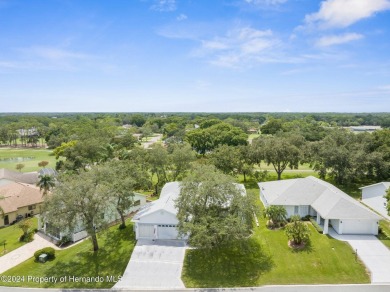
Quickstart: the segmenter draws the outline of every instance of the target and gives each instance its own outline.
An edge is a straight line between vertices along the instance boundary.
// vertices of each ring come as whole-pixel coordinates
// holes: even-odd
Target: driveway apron
[[[122,278],[113,288],[122,289],[126,288],[139,289],[175,289],[186,288],[181,280],[181,274],[186,247],[184,241],[162,240],[158,240],[154,241],[150,240],[138,240],[126,269]]]
[[[372,235],[340,235],[336,233],[333,229],[330,229],[329,235],[339,240],[348,242],[371,273],[371,283],[379,284],[382,283],[390,283],[390,250],[376,237]]]

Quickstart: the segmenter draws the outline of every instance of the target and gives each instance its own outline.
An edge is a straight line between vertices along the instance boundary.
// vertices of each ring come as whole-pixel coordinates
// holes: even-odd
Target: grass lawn
[[[0,282],[0,286],[13,286],[55,288],[109,288],[116,284],[105,277],[117,277],[123,275],[135,245],[135,241],[130,220],[127,221],[128,225],[124,230],[119,230],[117,225],[113,226],[107,231],[99,235],[100,250],[93,254],[91,240],[86,240],[67,249],[60,251],[56,251],[56,257],[53,261],[49,261],[45,263],[38,263],[32,258],[2,274],[8,276],[25,276],[23,283],[12,283]],[[64,276],[66,280],[62,283],[40,283],[27,281],[27,276],[40,277],[55,277],[57,280]],[[76,282],[70,280],[69,276],[82,277],[102,277],[104,281],[87,283],[86,281]]]
[[[13,226],[8,226],[0,229],[0,242],[3,242],[3,240],[6,240],[6,244],[5,248],[7,253],[27,243],[25,242],[20,242],[19,239],[20,237],[23,233],[21,229],[17,228],[17,225],[11,225]],[[33,224],[32,227],[33,229],[37,228],[38,220],[35,216],[32,219]],[[4,256],[4,247],[2,244],[0,247],[0,256]]]
[[[56,161],[55,156],[50,156],[51,150],[41,149],[17,148],[19,149],[11,148],[0,148],[0,168],[4,168],[16,171],[16,164],[21,163],[25,165],[21,172],[27,172],[36,171],[42,168],[38,166],[39,162],[44,160],[49,162],[48,167],[55,168]],[[16,158],[13,160],[5,160],[9,158]],[[19,158],[20,161],[15,160]]]
[[[380,220],[380,229],[383,231],[376,236],[381,240],[381,242],[385,245],[390,249],[390,222],[385,220]]]
[[[186,287],[230,287],[253,286],[280,284],[326,284],[353,283],[370,283],[369,277],[363,265],[355,259],[352,249],[348,244],[318,233],[310,223],[311,236],[310,243],[302,251],[294,251],[287,246],[287,238],[283,230],[268,230],[265,226],[266,221],[263,217],[259,216],[260,227],[255,227],[253,236],[246,242],[239,245],[221,248],[214,252],[195,250],[188,250],[186,256],[183,269],[182,279]],[[249,183],[247,187],[248,195],[258,196],[258,191],[252,188],[254,183]],[[258,199],[259,208],[261,203]]]

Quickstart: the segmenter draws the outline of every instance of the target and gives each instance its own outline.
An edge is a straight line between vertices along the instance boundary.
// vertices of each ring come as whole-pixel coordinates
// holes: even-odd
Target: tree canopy
[[[175,203],[178,210],[177,217],[179,221],[178,228],[180,235],[189,235],[189,245],[199,248],[215,248],[228,242],[240,240],[249,236],[251,232],[254,206],[251,200],[235,182],[232,178],[220,172],[210,165],[202,165],[194,168],[194,170],[182,181],[180,195]]]

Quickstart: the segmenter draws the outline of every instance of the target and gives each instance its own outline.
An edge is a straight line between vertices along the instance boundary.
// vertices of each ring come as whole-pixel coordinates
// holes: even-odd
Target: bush
[[[300,219],[303,221],[310,221],[311,217],[310,215],[307,215],[303,217]]]
[[[316,220],[315,220],[312,218],[310,218],[310,221],[316,230],[321,234],[323,233],[323,228],[317,224]]]
[[[119,230],[125,229],[126,227],[126,225],[124,224],[120,224],[119,226]]]
[[[33,240],[34,232],[27,232],[29,233],[23,234],[21,235],[19,239],[20,242],[31,242]]]
[[[54,248],[50,247],[46,247],[46,248],[41,249],[35,252],[34,255],[35,258],[38,262],[39,260],[39,256],[43,254],[47,254],[47,259],[50,260],[55,259],[55,252]]]
[[[58,246],[62,246],[70,242],[71,242],[71,240],[70,236],[64,236],[60,239],[62,240],[59,240],[57,244]]]

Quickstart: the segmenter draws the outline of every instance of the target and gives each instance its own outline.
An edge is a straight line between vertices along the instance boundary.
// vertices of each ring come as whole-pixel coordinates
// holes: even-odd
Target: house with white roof
[[[381,217],[345,193],[331,184],[314,177],[309,175],[309,177],[277,181],[257,183],[260,189],[260,198],[265,207],[273,205],[284,206],[289,217],[293,215],[299,215],[303,217],[308,215],[316,217],[317,223],[324,226],[323,233],[327,235],[330,224],[338,234],[378,234],[378,227]]]
[[[368,206],[373,209],[386,218],[390,220],[390,217],[388,213],[386,208],[387,202],[384,196],[385,196],[387,191],[390,187],[390,182],[381,182],[379,183],[378,183],[366,186],[360,188],[362,191],[362,202]]]
[[[175,201],[180,195],[180,182],[170,182],[165,184],[161,191],[160,198],[157,200],[146,205],[140,209],[133,219],[134,225],[134,230],[136,235],[136,239],[186,239],[186,237],[180,238],[178,234],[177,226],[179,222],[176,216],[178,211],[175,207]],[[236,184],[239,189],[244,196],[246,193],[244,185],[240,184]]]
[[[178,197],[180,193],[180,186],[179,182],[171,182],[166,184],[165,184],[161,191],[160,198],[146,205],[140,209],[133,219],[134,225],[134,230],[136,235],[136,239],[179,239],[178,232],[176,228],[178,223],[177,214],[177,210],[175,207],[175,201]]]

